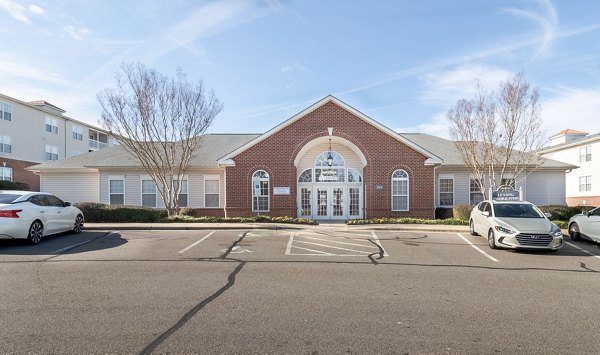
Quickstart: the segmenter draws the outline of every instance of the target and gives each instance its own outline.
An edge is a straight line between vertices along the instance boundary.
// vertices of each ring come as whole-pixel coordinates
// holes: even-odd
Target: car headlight
[[[551,235],[554,237],[562,237],[563,234],[562,233],[561,229],[557,226],[553,224],[550,234]]]
[[[507,228],[500,226],[494,226],[495,229],[500,232],[507,234],[513,234],[517,233],[517,232]]]

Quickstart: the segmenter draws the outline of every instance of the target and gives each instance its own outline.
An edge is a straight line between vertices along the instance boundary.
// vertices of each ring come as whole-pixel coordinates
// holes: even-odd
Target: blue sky
[[[206,86],[213,89],[225,107],[209,131],[232,133],[262,133],[324,97],[331,94],[392,129],[402,132],[419,132],[447,136],[446,112],[459,98],[472,96],[478,79],[490,91],[514,72],[524,71],[527,79],[540,90],[544,127],[550,135],[568,127],[596,134],[600,129],[600,1],[587,0],[459,1],[430,0],[400,1],[303,0],[299,1],[190,1],[34,0],[30,1],[0,0],[2,50],[0,54],[0,92],[25,101],[44,99],[66,110],[69,117],[97,125],[100,110],[95,95],[104,88],[113,86],[115,74],[123,62],[140,61],[171,76],[180,66],[192,81],[202,79]]]

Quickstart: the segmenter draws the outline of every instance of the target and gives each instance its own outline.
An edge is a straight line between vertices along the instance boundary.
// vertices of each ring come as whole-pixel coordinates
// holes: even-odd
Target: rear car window
[[[18,198],[22,196],[23,195],[11,194],[0,194],[0,203],[4,204],[8,204],[13,202]]]

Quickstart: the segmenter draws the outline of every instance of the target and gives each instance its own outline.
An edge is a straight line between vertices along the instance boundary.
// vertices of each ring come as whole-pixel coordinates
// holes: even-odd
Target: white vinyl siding
[[[40,177],[40,191],[54,194],[63,200],[73,203],[84,202],[100,202],[99,183],[99,175],[96,171],[89,173],[71,173],[67,174],[43,173]]]

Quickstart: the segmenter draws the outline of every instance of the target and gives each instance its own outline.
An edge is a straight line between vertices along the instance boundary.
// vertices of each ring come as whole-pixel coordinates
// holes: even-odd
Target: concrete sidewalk
[[[315,226],[299,224],[269,223],[86,223],[84,230],[229,230],[234,229],[238,230],[253,229],[282,230],[309,230],[332,231],[349,231],[372,230],[407,231],[446,232],[462,233],[470,231],[468,226],[444,225],[404,224],[381,224],[347,225],[343,223],[320,224]]]

